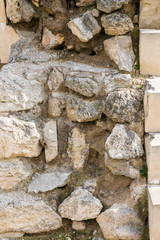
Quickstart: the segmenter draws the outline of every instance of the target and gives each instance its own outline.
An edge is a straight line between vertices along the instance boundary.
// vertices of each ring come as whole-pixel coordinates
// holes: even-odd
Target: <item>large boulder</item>
[[[21,191],[22,192],[13,192],[0,194],[0,217],[1,221],[0,228],[0,233],[13,232],[32,233],[36,233],[45,232],[57,229],[61,227],[62,225],[62,220],[60,216],[50,207],[43,201],[39,199],[25,193]]]
[[[124,5],[129,3],[131,1],[129,0],[97,0],[97,8],[103,12],[109,13],[116,10],[121,8]]]
[[[72,220],[75,221],[80,221],[84,220],[93,219],[97,217],[101,211],[103,207],[100,201],[96,198],[88,191],[79,187],[73,192],[72,192],[71,196],[70,196],[61,203],[58,209],[58,211],[63,218],[67,218]]]
[[[104,28],[106,34],[111,35],[122,35],[128,32],[133,30],[134,26],[131,19],[125,14],[123,14],[118,12],[107,15],[103,15],[101,19],[102,23],[102,25]]]
[[[119,240],[117,239],[126,240],[140,240],[142,236],[143,232],[143,225],[142,221],[137,213],[134,209],[130,208],[125,205],[121,204],[114,204],[113,206],[105,211],[98,216],[97,221],[101,228],[105,238],[107,239],[114,240]]]

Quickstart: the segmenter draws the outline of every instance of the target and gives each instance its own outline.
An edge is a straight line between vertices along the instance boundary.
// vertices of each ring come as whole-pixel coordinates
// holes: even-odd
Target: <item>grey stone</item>
[[[84,100],[80,98],[72,96],[72,97],[69,98],[66,105],[66,109],[68,118],[76,122],[86,122],[93,121],[100,118],[101,116],[103,107],[101,101],[97,100],[87,101],[89,100]]]
[[[61,92],[53,92],[51,96],[49,97],[48,104],[48,114],[51,118],[55,118],[60,117],[63,111],[64,108],[65,110],[66,102],[66,97],[65,93]]]
[[[78,17],[73,19],[68,23],[68,27],[72,32],[75,35],[83,42],[87,42],[91,39],[97,34],[101,31],[101,27],[98,23],[96,19],[95,19],[90,11],[87,11],[82,15]]]
[[[110,158],[115,159],[129,160],[130,159],[142,156],[144,153],[142,146],[141,140],[138,135],[134,132],[130,130],[125,126],[121,124],[116,124],[116,125],[113,129],[111,134],[110,135],[107,139],[105,145],[105,147]]]
[[[131,1],[129,0],[97,0],[97,8],[103,12],[109,13],[116,10],[121,8],[124,5],[129,3]]]
[[[30,185],[28,187],[28,192],[33,192],[37,193],[41,192],[45,192],[53,190],[58,187],[62,187],[66,185],[68,180],[71,173],[70,171],[66,171],[65,169],[55,169],[53,172],[49,173],[43,173],[39,175],[36,179],[32,181]]]
[[[134,26],[131,19],[125,14],[123,14],[118,12],[107,15],[103,15],[101,19],[102,23],[102,25],[104,28],[106,34],[111,35],[122,35],[128,32],[133,30]]]
[[[97,185],[96,179],[89,179],[83,183],[82,187],[87,190],[93,194],[95,192]]]
[[[107,97],[104,102],[104,111],[103,111],[105,115],[113,120],[113,121],[122,123],[127,122],[137,122],[141,120],[141,117],[143,108],[142,101],[143,103],[142,95],[140,91],[135,89],[120,89],[113,92],[109,93]]]
[[[109,57],[117,66],[120,70],[122,70],[130,72],[132,71],[132,67],[135,59],[135,55],[133,51],[132,44],[132,40],[130,36],[115,36],[117,37],[113,37],[104,41],[104,48],[106,53]]]
[[[95,198],[91,193],[86,190],[79,187],[67,198],[61,203],[58,209],[58,211],[63,218],[68,218],[74,221],[80,221],[84,220],[93,219],[97,217],[101,211],[102,207],[103,207],[99,199]]]
[[[142,221],[137,213],[134,209],[130,208],[125,205],[121,204],[114,204],[114,205],[98,216],[97,221],[101,228],[105,238],[108,239],[113,240],[117,239],[126,240],[140,240],[142,236],[143,232],[143,225]]]
[[[19,192],[13,192],[0,194],[0,217],[1,221],[0,228],[0,233],[13,232],[32,233],[36,233],[45,232],[58,229],[62,226],[62,220],[60,216],[50,207],[43,201],[38,198],[36,198],[21,191]]]

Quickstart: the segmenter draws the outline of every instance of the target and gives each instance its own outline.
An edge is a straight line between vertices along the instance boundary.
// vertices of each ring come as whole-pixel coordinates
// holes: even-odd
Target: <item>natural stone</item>
[[[28,192],[33,192],[37,193],[41,192],[45,192],[53,190],[58,187],[62,187],[66,185],[67,183],[67,181],[71,173],[70,171],[66,171],[65,169],[55,169],[53,172],[45,173],[40,174],[36,179],[32,181],[30,185],[28,187]]]
[[[104,48],[106,53],[113,62],[117,65],[120,70],[122,70],[130,72],[132,71],[132,67],[135,59],[135,55],[133,51],[132,45],[132,41],[130,36],[118,36],[111,38],[104,41]]]
[[[86,100],[76,97],[70,97],[67,102],[66,109],[68,118],[76,122],[86,122],[93,121],[100,118],[100,117],[102,113],[102,105],[101,101],[97,100],[91,100],[93,101]]]
[[[133,122],[137,121],[137,122],[141,119],[142,109],[142,100],[143,102],[142,96],[140,91],[135,89],[121,89],[110,93],[108,95],[104,102],[104,111],[105,115],[113,120],[113,121],[122,123],[127,122]]]
[[[2,25],[2,23],[6,25],[6,16],[5,9],[4,0],[1,0],[0,3],[0,25]],[[1,45],[0,44],[0,46],[1,46]]]
[[[80,1],[76,2],[76,6],[80,7],[84,7],[88,6],[93,5],[96,3],[96,0],[78,0]]]
[[[44,136],[45,150],[45,154],[46,162],[49,162],[53,160],[58,154],[58,149],[57,132],[56,121],[51,120],[46,123],[43,132],[44,130]]]
[[[90,11],[88,11],[79,17],[75,18],[68,23],[68,27],[72,32],[75,35],[83,42],[87,42],[91,39],[97,34],[101,31],[101,27],[98,23],[96,19],[95,19]]]
[[[25,166],[25,164],[21,161],[17,159],[10,159],[8,160],[0,161],[0,188],[3,190],[11,189],[18,186],[19,183],[27,179],[31,174],[32,173],[30,169]]]
[[[110,135],[107,139],[105,145],[105,147],[110,158],[115,159],[129,160],[130,159],[142,156],[144,153],[142,146],[141,140],[139,136],[134,132],[130,130],[125,126],[121,124],[116,124],[116,125],[113,129],[111,134]]]
[[[95,8],[91,10],[93,16],[97,18],[98,16],[99,18],[100,12],[97,8],[96,8]]]
[[[113,206],[102,213],[98,216],[97,221],[101,228],[105,238],[108,239],[113,240],[117,239],[126,240],[140,240],[142,236],[143,232],[143,224],[139,216],[135,210],[126,206],[127,205],[119,204],[114,204]]]
[[[6,10],[7,16],[12,23],[16,23],[25,21],[26,22],[30,22],[34,14],[34,9],[32,5],[29,1],[25,0],[11,0],[13,1],[7,0],[6,3]]]
[[[68,218],[74,221],[81,221],[91,219],[93,219],[97,217],[101,211],[102,207],[103,207],[99,199],[95,198],[91,193],[86,190],[79,187],[67,198],[61,203],[58,209],[58,211],[61,215],[64,218]]]
[[[87,190],[93,194],[95,192],[97,185],[96,179],[89,179],[83,183],[82,187]]]
[[[0,238],[4,240],[12,239],[15,238],[19,238],[23,237],[24,233],[22,232],[8,232],[0,234]]]
[[[56,34],[56,35],[54,34],[46,28],[44,28],[43,32],[42,41],[42,45],[46,50],[55,48],[56,47],[60,45],[64,42],[64,36],[60,34]]]
[[[19,119],[15,117],[6,117],[0,116],[0,143],[1,141],[0,148],[0,158],[5,158],[26,157],[38,157],[41,152],[42,146],[40,145],[40,141],[41,137],[36,128],[36,126],[34,122],[24,121]]]
[[[85,230],[86,226],[85,222],[79,221],[80,222],[76,221],[73,221],[72,226],[73,229],[77,231],[81,231]]]
[[[128,4],[130,0],[97,0],[97,8],[103,12],[109,13],[116,10],[121,8],[123,5]]]
[[[29,195],[21,191],[22,192],[13,192],[0,194],[0,216],[1,220],[0,229],[0,233],[10,232],[35,233],[45,232],[57,229],[61,227],[62,225],[62,220],[60,216],[50,207],[43,201],[39,199]]]
[[[83,168],[85,160],[87,160],[89,153],[89,144],[86,143],[85,134],[78,129],[79,128],[75,128],[71,131],[71,135],[68,141],[68,154],[72,161],[73,167],[77,170],[81,170],[79,169]]]
[[[106,34],[111,35],[122,35],[128,32],[133,30],[134,27],[132,21],[126,14],[122,14],[122,13],[121,13],[118,12],[107,15],[103,15],[101,19],[102,23],[102,25],[104,28]]]
[[[52,118],[60,117],[66,104],[66,97],[64,93],[59,92],[55,92],[49,97],[48,104],[48,115]]]
[[[64,82],[64,77],[62,72],[61,72],[55,67],[52,71],[50,75],[49,76],[48,83],[48,87],[50,91],[55,91],[59,90],[59,89],[62,85]]]

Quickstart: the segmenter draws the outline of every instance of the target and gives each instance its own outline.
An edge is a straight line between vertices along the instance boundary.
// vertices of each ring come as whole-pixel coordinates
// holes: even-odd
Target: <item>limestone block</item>
[[[6,24],[6,15],[5,11],[4,0],[1,0],[0,3],[0,26],[3,22],[3,24]]]
[[[148,170],[148,183],[151,184],[160,184],[160,149],[160,133],[150,133],[146,138],[146,147]]]
[[[144,102],[145,120],[145,131],[148,132],[160,132],[160,110],[159,106],[160,98],[160,77],[156,77],[152,79],[148,79],[147,82],[148,82],[144,98]]]
[[[156,75],[160,75],[160,67],[159,63],[160,55],[160,30],[145,29],[141,29],[140,32],[140,69],[142,74]]]
[[[141,29],[159,29],[160,27],[160,0],[141,0],[140,13],[139,25]]]
[[[160,230],[159,226],[160,218],[160,186],[150,186],[148,187],[149,203],[149,230],[150,240],[159,240],[160,238]]]

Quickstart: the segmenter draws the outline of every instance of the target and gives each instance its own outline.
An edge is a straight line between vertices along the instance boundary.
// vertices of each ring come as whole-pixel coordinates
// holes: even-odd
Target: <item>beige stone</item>
[[[2,23],[6,24],[6,15],[5,11],[4,0],[1,0],[0,3],[0,26]]]
[[[160,75],[160,67],[159,63],[160,57],[160,30],[145,29],[141,29],[140,32],[140,70],[142,74],[156,75]]]
[[[150,186],[148,187],[149,203],[149,230],[150,240],[159,240],[160,238],[160,230],[159,226],[160,218],[160,186]]]
[[[81,221],[77,222],[79,221],[73,221],[72,226],[72,228],[78,231],[82,231],[85,230],[86,226],[85,222]]]
[[[160,0],[141,0],[140,13],[140,28],[143,29],[159,29],[160,27]]]
[[[148,132],[160,132],[160,110],[159,106],[160,98],[160,77],[155,77],[152,79],[148,79],[147,82],[148,80],[147,88],[145,94],[144,101],[145,119],[145,131]]]

